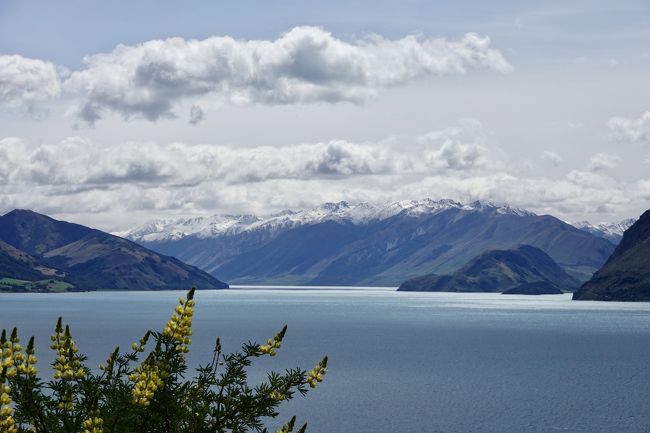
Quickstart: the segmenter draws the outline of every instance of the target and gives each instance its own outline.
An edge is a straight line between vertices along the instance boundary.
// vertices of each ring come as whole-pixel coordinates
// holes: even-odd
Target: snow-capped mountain
[[[123,232],[114,233],[120,236],[136,241],[140,241],[149,242],[167,240],[178,240],[188,236],[196,236],[202,238],[215,237],[227,233],[237,233],[242,231],[253,224],[262,220],[254,215],[213,215],[215,216],[174,219],[160,219],[151,221],[139,227]]]
[[[582,230],[606,239],[615,244],[618,244],[622,238],[624,232],[636,222],[636,219],[630,218],[631,219],[626,219],[619,222],[594,224],[587,221],[582,221],[572,224],[576,227]]]
[[[398,285],[409,278],[432,273],[440,275],[455,271],[479,255],[495,249],[512,249],[522,245],[530,245],[542,250],[575,278],[584,281],[603,264],[615,247],[612,243],[600,237],[578,229],[549,215],[538,215],[522,209],[480,201],[465,204],[450,200],[435,200],[426,199],[394,202],[381,205],[369,203],[350,204],[346,202],[328,203],[309,209],[282,212],[266,216],[244,215],[227,215],[155,221],[121,234],[157,252],[179,258],[233,284],[354,285]]]
[[[438,200],[425,199],[421,200],[408,200],[378,205],[364,202],[353,205],[345,201],[335,203],[326,203],[310,209],[294,211],[288,210],[266,216],[244,215],[218,215],[203,217],[172,219],[162,219],[151,221],[142,226],[114,234],[139,242],[152,242],[177,240],[190,236],[201,238],[212,238],[260,230],[276,232],[302,226],[317,224],[327,221],[346,221],[356,225],[360,225],[383,220],[401,213],[412,216],[432,215],[450,209],[460,209],[468,211],[477,211],[494,210],[501,214],[509,214],[522,216],[535,214],[526,210],[504,205],[498,205],[485,201],[476,201],[468,204],[464,204],[451,200]]]

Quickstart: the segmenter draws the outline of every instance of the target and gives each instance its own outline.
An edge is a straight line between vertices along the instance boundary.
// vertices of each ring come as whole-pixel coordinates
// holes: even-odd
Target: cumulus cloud
[[[36,59],[25,58],[19,55],[0,55],[0,104],[13,108],[25,109],[31,111],[36,103],[56,97],[60,94],[61,90],[60,82],[56,67],[52,63]]]
[[[646,145],[650,145],[650,111],[649,111],[642,114],[640,118],[636,119],[632,119],[623,117],[614,117],[608,120],[608,126],[614,139],[621,141],[639,143]]]
[[[80,94],[82,99],[77,113],[91,125],[107,112],[115,112],[126,118],[141,117],[152,121],[173,116],[176,102],[211,94],[223,101],[238,104],[279,104],[346,101],[360,103],[372,97],[382,88],[403,84],[426,76],[446,74],[463,74],[472,69],[486,69],[502,72],[510,72],[511,66],[502,54],[492,47],[490,39],[470,32],[458,40],[409,36],[394,41],[375,35],[357,41],[347,42],[318,27],[296,27],[275,40],[238,40],[227,36],[196,40],[177,38],[150,41],[134,46],[120,45],[111,52],[93,55],[85,59],[86,68],[72,73],[65,88]]]
[[[443,130],[429,133],[417,138],[419,143],[425,144],[429,147],[424,156],[424,160],[428,166],[438,170],[465,170],[485,167],[491,164],[491,168],[496,168],[494,159],[490,160],[490,153],[487,147],[483,142],[482,125],[477,120],[465,119],[459,126],[447,128]]]

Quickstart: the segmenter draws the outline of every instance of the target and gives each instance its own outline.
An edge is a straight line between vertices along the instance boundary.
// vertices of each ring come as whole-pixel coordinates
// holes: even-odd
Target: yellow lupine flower
[[[85,420],[82,424],[83,429],[82,433],[103,433],[103,419],[96,414]]]
[[[135,351],[139,352],[143,352],[150,336],[151,332],[152,331],[147,331],[144,336],[140,339],[138,343],[133,343],[131,348]]]
[[[326,373],[327,359],[328,361],[327,355],[311,370],[308,373],[307,378],[307,382],[311,388],[316,388],[317,384],[323,381],[323,378]]]
[[[13,379],[23,365],[26,357],[20,352],[22,348],[20,344],[16,328],[14,328],[8,339],[5,329],[0,334],[0,433],[17,433],[18,430],[13,415],[11,395],[11,388],[7,381]]]
[[[66,380],[79,379],[85,377],[86,371],[82,368],[81,363],[77,354],[78,348],[71,335],[69,326],[63,327],[61,318],[59,318],[55,330],[55,334],[51,336],[52,343],[51,348],[56,351],[57,355],[54,365],[54,378]]]
[[[9,338],[7,340],[7,335],[4,329],[0,335],[0,369],[5,369],[4,376],[8,379],[12,379],[19,373],[28,373],[32,370],[29,367],[28,356],[20,351],[22,350],[16,327],[14,328]],[[30,340],[33,350],[33,336]]]
[[[153,397],[155,392],[164,385],[164,380],[167,376],[165,370],[156,365],[153,359],[149,358],[128,377],[134,384],[132,392],[132,400],[133,404],[144,407],[148,406]]]
[[[6,330],[2,330],[0,337],[0,370],[4,368],[8,369],[12,368],[15,364],[14,354],[13,349],[13,343],[11,338],[7,340],[7,335]],[[16,331],[14,327],[14,332],[12,332],[12,336]]]
[[[186,353],[189,351],[189,346],[192,341],[189,337],[193,334],[191,328],[192,324],[193,308],[196,302],[193,300],[195,289],[193,288],[188,292],[187,299],[179,298],[179,304],[175,308],[174,312],[164,328],[163,333],[166,337],[171,339],[177,344],[176,349],[177,352]]]
[[[11,388],[4,383],[6,379],[3,373],[0,377],[0,433],[15,433],[18,431],[13,416],[13,410],[10,405],[12,401],[10,396]]]
[[[260,346],[260,351],[264,354],[268,354],[273,357],[277,355],[277,349],[281,348],[281,344],[287,330],[287,326],[285,325],[280,332],[275,335],[273,339],[267,339],[267,345]]]
[[[34,337],[31,337],[28,344],[26,351],[26,356],[27,354],[26,361],[24,371],[27,375],[31,376],[35,376],[37,373],[37,369],[35,366],[38,361],[37,357],[35,356]]]
[[[282,393],[278,391],[274,390],[269,394],[269,397],[276,402],[285,400],[286,396]]]

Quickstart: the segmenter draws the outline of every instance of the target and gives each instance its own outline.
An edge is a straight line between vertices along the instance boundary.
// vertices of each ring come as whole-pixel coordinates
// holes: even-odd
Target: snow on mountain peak
[[[630,218],[617,222],[592,224],[588,221],[581,221],[572,223],[573,226],[579,229],[598,235],[616,243],[618,243],[624,232],[636,222],[635,218]]]
[[[354,204],[344,201],[334,203],[328,202],[313,208],[295,211],[287,210],[263,217],[252,215],[217,215],[205,217],[154,220],[134,229],[119,233],[119,235],[135,241],[151,242],[180,239],[189,236],[208,238],[257,230],[278,231],[294,227],[319,223],[326,221],[345,221],[358,225],[386,219],[403,212],[410,216],[432,215],[450,209],[460,209],[470,211],[495,211],[501,214],[511,214],[519,216],[535,215],[528,211],[507,206],[498,206],[488,201],[478,201],[468,204],[464,204],[448,199],[436,200],[428,199],[418,200],[407,200],[378,205],[365,202]]]

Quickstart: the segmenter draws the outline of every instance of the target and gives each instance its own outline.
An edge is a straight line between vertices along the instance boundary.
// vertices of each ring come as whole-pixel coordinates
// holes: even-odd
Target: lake
[[[318,390],[285,406],[280,420],[268,425],[273,432],[294,413],[299,423],[307,421],[311,433],[406,432],[439,433],[540,433],[544,432],[635,433],[650,432],[650,303],[571,302],[570,295],[528,297],[491,294],[405,293],[383,289],[339,290],[241,288],[221,291],[198,292],[190,363],[208,361],[215,337],[220,335],[226,349],[233,350],[243,341],[254,340],[261,342],[274,335],[285,323],[290,327],[278,357],[261,359],[253,370],[252,381],[258,381],[265,370],[299,366],[309,369],[326,353],[330,358],[328,374]],[[89,355],[91,367],[101,363],[116,344],[126,348],[149,328],[161,329],[182,292],[96,292],[68,294],[0,294],[0,328],[19,327],[24,343],[29,335],[35,335],[41,361],[52,360],[48,341],[58,314],[70,324],[81,351]]]

